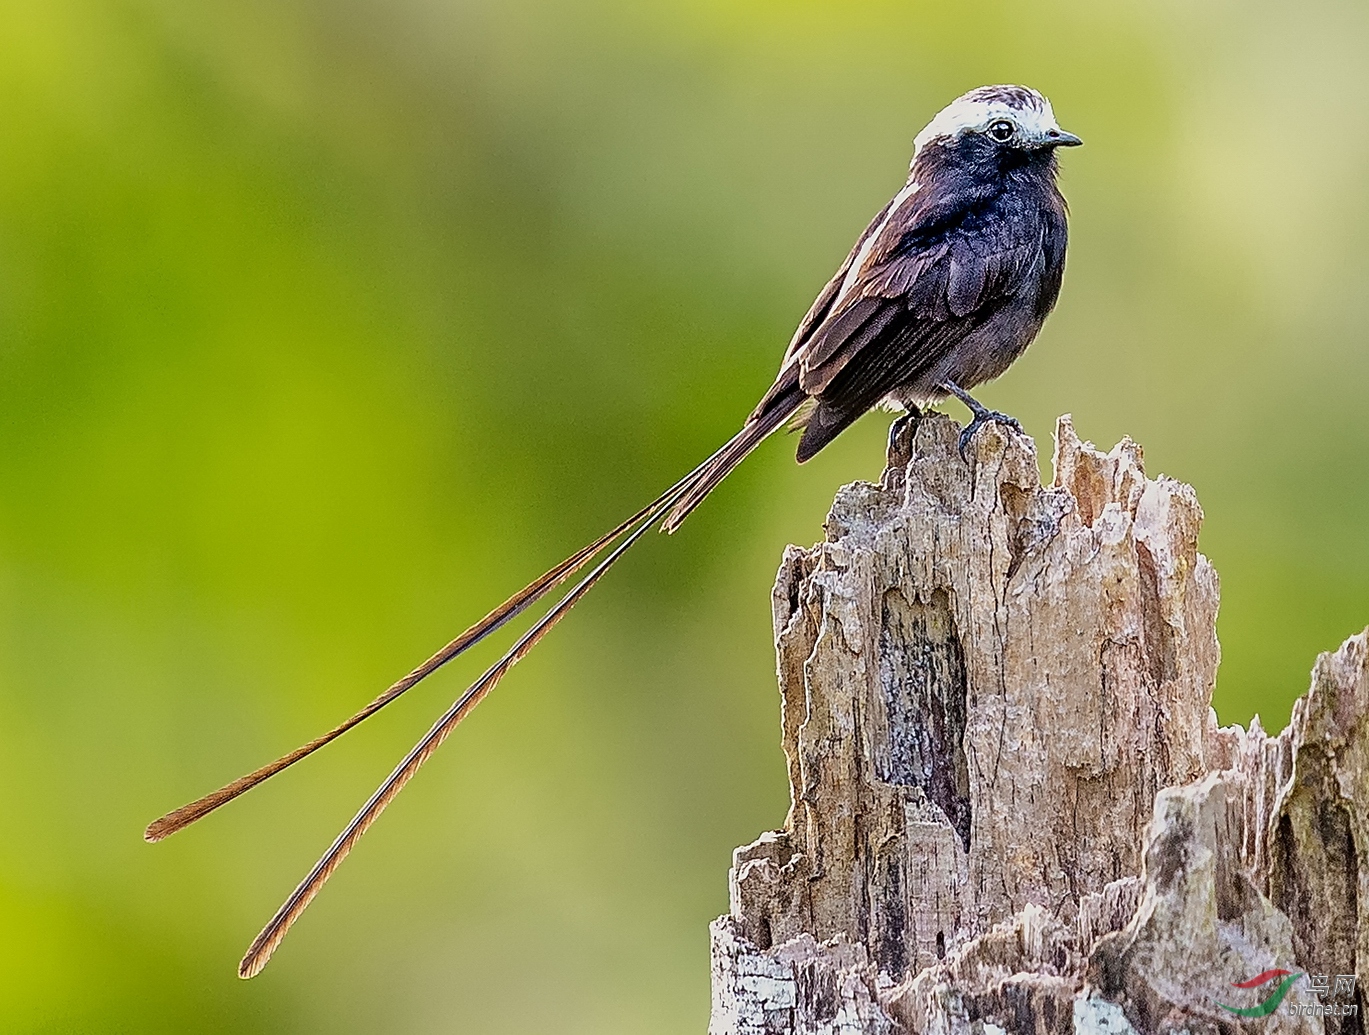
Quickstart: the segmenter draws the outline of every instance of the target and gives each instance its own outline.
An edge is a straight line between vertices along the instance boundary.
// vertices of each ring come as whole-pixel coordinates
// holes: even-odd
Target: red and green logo
[[[1252,1007],[1236,1007],[1221,1003],[1216,1004],[1238,1016],[1252,1018],[1264,1017],[1273,1013],[1281,1003],[1289,990],[1302,974],[1280,969],[1270,969],[1244,982],[1234,983],[1232,987],[1242,989],[1251,989],[1269,986],[1266,997],[1257,1005]]]

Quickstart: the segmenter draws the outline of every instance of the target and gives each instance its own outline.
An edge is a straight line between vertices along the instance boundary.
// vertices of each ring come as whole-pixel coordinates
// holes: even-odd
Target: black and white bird
[[[1062,282],[1067,236],[1065,203],[1056,183],[1056,148],[1082,142],[1059,127],[1046,97],[1027,87],[1004,85],[974,89],[948,105],[917,135],[907,183],[871,222],[797,328],[772,385],[743,425],[716,453],[647,506],[509,599],[341,725],[294,752],[150,824],[144,837],[155,842],[175,832],[338,737],[443,665],[512,620],[599,557],[598,563],[519,638],[504,656],[457,699],[376,791],[257,937],[239,966],[243,978],[258,973],[290,927],[367,828],[462,719],[650,527],[670,532],[762,441],[787,422],[802,430],[796,459],[807,461],[868,410],[884,402],[916,418],[921,407],[953,395],[969,406],[974,418],[961,436],[961,454],[984,421],[1017,422],[974,401],[967,390],[1003,373],[1033,340],[1056,301]]]

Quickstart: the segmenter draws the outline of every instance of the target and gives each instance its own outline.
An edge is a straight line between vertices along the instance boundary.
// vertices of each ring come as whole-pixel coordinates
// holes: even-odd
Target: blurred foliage
[[[140,842],[146,821],[328,727],[507,593],[651,496],[728,436],[769,381],[792,327],[868,218],[902,182],[912,135],[945,101],[984,81],[1037,85],[1089,146],[1063,156],[1074,237],[1061,307],[1027,357],[983,395],[1047,443],[1055,414],[1072,410],[1081,433],[1106,446],[1127,432],[1145,444],[1151,468],[1195,483],[1208,512],[1203,544],[1223,576],[1221,718],[1281,726],[1314,658],[1369,621],[1369,423],[1369,248],[1369,9],[1358,3],[911,3],[346,0],[50,0],[0,5],[0,816],[0,1032],[702,1032],[708,1010],[707,921],[725,909],[729,850],[782,820],[786,805],[769,632],[769,584],[784,542],[813,542],[835,486],[878,473],[886,418],[869,418],[802,470],[781,438],[760,451],[671,541],[650,540],[484,705],[368,836],[259,979],[240,983],[233,967],[252,935],[405,748],[491,655],[455,666],[323,755],[161,847]]]

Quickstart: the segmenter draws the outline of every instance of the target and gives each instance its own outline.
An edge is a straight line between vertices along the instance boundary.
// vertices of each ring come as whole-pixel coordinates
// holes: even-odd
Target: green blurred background
[[[769,627],[769,587],[783,544],[813,542],[835,487],[879,471],[887,417],[869,418],[802,470],[783,438],[762,448],[670,542],[652,538],[478,711],[365,840],[258,980],[239,982],[234,966],[251,937],[384,773],[491,654],[457,664],[324,754],[162,846],[141,843],[147,820],[321,732],[520,584],[667,485],[732,432],[769,380],[794,324],[870,216],[903,181],[912,135],[945,101],[985,81],[1037,85],[1088,146],[1063,158],[1074,240],[1061,305],[1033,350],[982,398],[1021,417],[1047,451],[1054,415],[1072,410],[1081,434],[1107,446],[1127,432],[1145,444],[1150,468],[1196,483],[1208,516],[1203,545],[1223,576],[1221,719],[1282,725],[1315,657],[1369,622],[1368,500],[1369,10],[1362,2],[959,3],[565,0],[49,0],[0,5],[0,814],[0,1032],[703,1032],[708,1008],[707,921],[725,909],[729,850],[782,821],[786,803]]]

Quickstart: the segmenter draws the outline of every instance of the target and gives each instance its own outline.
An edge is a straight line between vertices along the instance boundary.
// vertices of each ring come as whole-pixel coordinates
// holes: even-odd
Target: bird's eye
[[[990,137],[998,142],[1005,142],[1012,138],[1015,128],[1011,122],[1007,120],[996,120],[989,126],[987,131]]]

